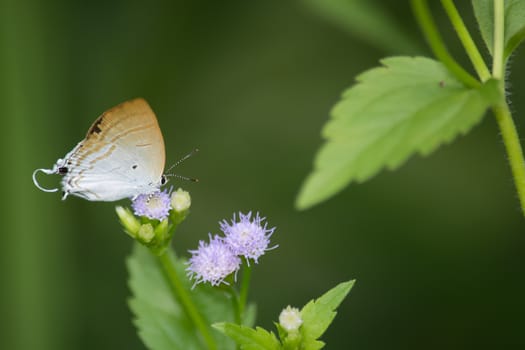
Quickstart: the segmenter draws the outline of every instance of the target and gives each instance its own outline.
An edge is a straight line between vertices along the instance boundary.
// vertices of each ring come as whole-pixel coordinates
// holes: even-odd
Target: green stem
[[[503,139],[514,180],[523,213],[525,217],[525,162],[522,149],[517,131],[507,103],[504,103],[493,108],[494,113]]]
[[[243,267],[243,274],[241,283],[240,292],[239,292],[231,285],[224,289],[231,295],[231,296],[234,309],[235,313],[235,322],[241,326],[244,318],[244,312],[246,308],[249,287],[251,276],[251,269],[246,263]]]
[[[434,54],[448,69],[455,76],[466,86],[473,88],[477,88],[481,85],[479,81],[460,66],[448,52],[434,22],[429,10],[427,2],[424,0],[412,0],[411,2],[413,11],[426,39]]]
[[[251,278],[251,267],[246,264],[243,268],[243,273],[240,290],[239,302],[239,306],[240,310],[239,310],[241,317],[243,316],[245,308],[246,307],[249,288],[249,286]]]
[[[493,61],[492,74],[494,78],[501,80],[504,76],[504,0],[494,0],[494,38]]]
[[[483,82],[487,81],[491,76],[490,72],[485,63],[480,53],[462,19],[453,1],[454,0],[441,0],[442,5],[446,12],[472,64],[478,75]]]
[[[241,325],[242,318],[241,317],[239,298],[239,295],[236,289],[233,284],[234,283],[231,283],[227,285],[220,285],[216,288],[222,289],[226,293],[228,293],[231,299],[234,312],[235,323],[239,325]]]
[[[507,103],[504,101],[493,108],[494,113],[503,138],[510,165],[521,206],[524,215],[525,217],[525,162],[518,134]],[[505,89],[504,72],[505,67],[504,56],[504,0],[494,0],[494,38],[493,59],[492,76],[500,81],[500,87],[503,97]]]
[[[167,250],[165,253],[157,257],[163,268],[166,276],[168,279],[175,297],[178,299],[186,313],[203,337],[209,350],[216,350],[217,348],[215,341],[210,332],[210,328],[201,315],[193,302],[189,293],[185,288],[176,271],[170,256],[170,250]]]
[[[239,295],[236,290],[232,283],[225,287],[223,285],[222,289],[226,291],[230,295],[234,312],[235,323],[239,325],[242,325],[242,316],[240,304],[240,300]],[[241,350],[241,348],[239,344],[236,347],[237,350]]]

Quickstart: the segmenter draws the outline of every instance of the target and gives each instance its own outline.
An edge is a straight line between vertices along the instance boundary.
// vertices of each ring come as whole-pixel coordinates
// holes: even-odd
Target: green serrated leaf
[[[419,44],[408,35],[405,30],[387,10],[381,1],[373,0],[303,0],[309,7],[321,16],[353,35],[369,43],[369,44],[392,53],[397,53],[412,54],[421,51]]]
[[[148,249],[136,243],[132,255],[126,260],[130,276],[129,285],[133,295],[128,302],[135,317],[134,323],[137,327],[140,338],[149,349],[156,350],[189,350],[206,349],[196,329],[179,304],[174,298],[171,289],[155,256],[150,253]],[[185,288],[190,291],[192,297],[197,307],[208,324],[225,321],[234,321],[232,302],[222,292],[207,285],[198,285],[191,291],[191,283],[186,277],[184,260],[176,259],[172,256],[172,260]],[[235,344],[231,340],[217,332],[212,332],[219,349],[235,349]]]
[[[377,173],[384,167],[394,170],[415,153],[427,155],[443,143],[449,142],[459,134],[465,133],[480,121],[486,109],[499,98],[497,82],[493,81],[488,82],[479,89],[466,88],[439,62],[428,58],[418,57],[392,57],[381,60],[382,66],[367,71],[357,77],[357,84],[343,93],[342,100],[332,109],[331,120],[324,126],[322,134],[326,141],[319,151],[315,159],[313,172],[307,177],[298,196],[296,204],[299,209],[304,209],[320,202],[337,193],[352,181],[363,182]]]
[[[505,26],[504,30],[505,36],[504,56],[506,60],[525,38],[525,1],[521,0],[505,0]],[[494,24],[494,0],[472,0],[475,15],[484,41],[490,53],[492,54],[493,48]]]
[[[308,340],[302,343],[302,345],[304,350],[318,350],[324,348],[325,344],[324,342],[317,340]]]
[[[256,327],[255,329],[231,323],[217,323],[212,326],[222,332],[234,340],[239,345],[242,350],[278,350],[282,347],[280,343],[273,332],[269,332],[260,327]]]
[[[318,340],[326,330],[333,320],[336,315],[336,309],[348,294],[352,288],[356,280],[352,280],[347,282],[341,283],[324,294],[320,298],[311,301],[306,304],[301,311],[301,316],[303,320],[303,323],[300,329],[303,340],[304,348],[309,350],[320,349],[324,346],[324,343]]]

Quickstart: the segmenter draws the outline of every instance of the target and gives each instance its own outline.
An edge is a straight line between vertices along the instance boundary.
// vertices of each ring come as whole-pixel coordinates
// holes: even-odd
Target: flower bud
[[[169,223],[168,219],[165,219],[162,221],[155,227],[154,234],[158,242],[163,244],[168,242],[170,238],[169,231]]]
[[[129,209],[124,208],[120,206],[116,206],[116,212],[119,218],[119,219],[125,230],[130,236],[135,237],[141,227],[140,221],[135,217]]]
[[[142,225],[141,224],[140,228],[137,233],[137,239],[141,242],[145,244],[150,243],[153,239],[155,236],[155,231],[153,227],[150,223],[147,223]]]
[[[301,317],[300,312],[297,308],[295,308],[288,306],[284,309],[283,309],[279,317],[279,323],[287,332],[292,333],[297,332],[300,326],[302,325],[303,321]]]
[[[180,188],[179,188],[171,194],[171,205],[174,211],[180,213],[186,211],[190,208],[191,204],[191,198],[189,192],[185,191]]]

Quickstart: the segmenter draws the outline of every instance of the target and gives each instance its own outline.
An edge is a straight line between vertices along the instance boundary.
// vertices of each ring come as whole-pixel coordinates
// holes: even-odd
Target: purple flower
[[[276,228],[267,229],[267,223],[262,224],[265,219],[260,217],[258,212],[252,220],[251,218],[252,214],[251,212],[245,215],[239,212],[239,221],[236,221],[235,213],[230,225],[225,219],[220,223],[221,229],[225,235],[223,241],[228,245],[235,255],[243,256],[247,259],[253,259],[257,263],[259,257],[263,255],[265,251],[273,248],[267,248],[270,242],[270,238]]]
[[[192,256],[189,260],[187,270],[189,278],[195,279],[195,285],[202,282],[210,282],[213,287],[222,283],[229,284],[223,280],[229,275],[237,271],[240,267],[241,259],[233,253],[229,247],[224,243],[220,237],[216,236],[212,238],[209,233],[210,242],[208,244],[203,241],[199,241],[199,246],[197,250],[190,250]]]
[[[164,220],[169,214],[171,207],[170,196],[167,191],[161,191],[150,194],[142,194],[136,197],[132,202],[132,207],[136,216],[143,216],[147,217],[151,219]]]

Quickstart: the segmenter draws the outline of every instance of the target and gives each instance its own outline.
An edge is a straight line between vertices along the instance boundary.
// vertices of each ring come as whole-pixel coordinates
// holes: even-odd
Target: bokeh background
[[[330,349],[477,349],[522,347],[525,307],[525,228],[498,129],[491,114],[471,132],[424,159],[415,156],[397,172],[384,172],[364,184],[353,184],[331,200],[301,213],[293,208],[294,199],[321,143],[320,130],[341,92],[352,83],[356,74],[377,64],[380,57],[399,54],[430,55],[410,12],[408,1],[355,1],[348,12],[334,0],[129,1],[1,0],[0,5],[0,97],[1,139],[0,349],[145,349],[136,334],[126,302],[129,294],[125,261],[133,242],[120,230],[112,203],[97,203],[40,192],[32,185],[31,174],[36,167],[49,167],[79,142],[94,119],[107,108],[139,95],[146,98],[155,110],[166,141],[168,165],[197,146],[202,152],[176,169],[181,174],[200,178],[200,183],[171,182],[192,192],[192,212],[173,241],[179,255],[197,246],[197,241],[218,230],[218,221],[237,211],[259,210],[277,230],[273,239],[280,247],[266,254],[255,269],[250,299],[259,305],[258,324],[270,329],[284,305],[300,306],[342,281],[355,278],[357,283],[324,338]],[[510,95],[518,127],[525,136],[525,69],[522,50],[513,57],[510,70]],[[454,56],[468,65],[446,17],[435,2],[435,16]],[[457,1],[474,36],[480,39],[469,2]],[[58,176],[41,180],[48,185],[57,184]]]

